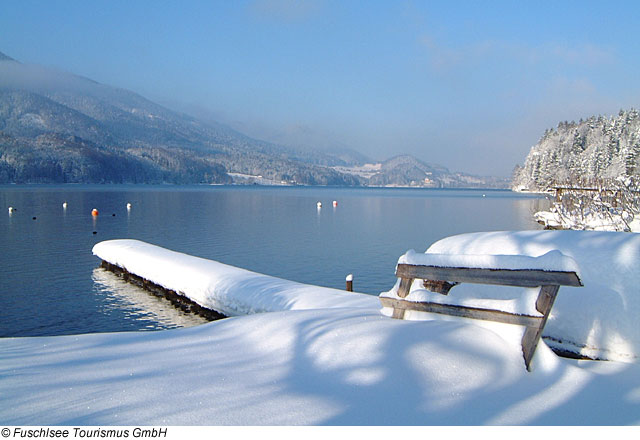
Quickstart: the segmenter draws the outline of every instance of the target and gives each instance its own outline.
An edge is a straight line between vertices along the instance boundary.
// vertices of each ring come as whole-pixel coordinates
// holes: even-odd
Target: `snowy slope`
[[[154,332],[98,334],[75,336],[1,339],[0,422],[6,425],[38,424],[145,425],[474,425],[494,424],[551,425],[640,424],[640,365],[609,362],[575,361],[558,358],[543,344],[537,349],[533,373],[526,372],[515,336],[459,321],[400,322],[363,309],[319,309],[269,313],[226,319],[191,328]]]

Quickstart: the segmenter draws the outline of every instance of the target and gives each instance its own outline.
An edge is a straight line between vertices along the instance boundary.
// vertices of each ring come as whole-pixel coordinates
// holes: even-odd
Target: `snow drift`
[[[4,425],[433,425],[615,425],[639,423],[640,364],[577,361],[558,358],[542,343],[534,356],[534,372],[526,372],[518,344],[504,335],[462,320],[414,322],[386,318],[376,310],[339,308],[275,312],[225,319],[190,328],[159,331],[0,339],[0,396],[0,422]]]

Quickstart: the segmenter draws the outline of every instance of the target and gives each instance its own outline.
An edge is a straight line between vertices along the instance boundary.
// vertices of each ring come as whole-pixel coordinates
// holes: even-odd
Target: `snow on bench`
[[[560,286],[582,287],[576,262],[558,251],[552,251],[539,257],[510,255],[419,254],[414,251],[408,251],[405,255],[401,256],[396,267],[396,275],[400,280],[396,298],[380,296],[381,305],[393,308],[393,318],[403,319],[406,310],[435,313],[526,326],[522,341],[523,356],[527,370],[530,370],[530,363],[558,292]],[[488,308],[480,308],[454,304],[446,304],[428,299],[412,301],[406,299],[416,279],[423,279],[422,288],[441,295],[448,295],[451,288],[460,283],[490,284],[523,287],[539,287],[535,308],[539,315],[523,314]]]

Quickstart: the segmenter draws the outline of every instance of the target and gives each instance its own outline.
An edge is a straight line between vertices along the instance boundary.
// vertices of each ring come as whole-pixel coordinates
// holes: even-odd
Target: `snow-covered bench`
[[[556,250],[539,257],[533,257],[513,255],[480,255],[420,254],[410,251],[400,258],[396,268],[396,275],[400,280],[397,290],[397,298],[380,296],[382,305],[393,309],[393,318],[404,319],[405,311],[409,310],[436,313],[503,323],[521,325],[526,327],[522,340],[523,356],[527,370],[530,370],[530,363],[554,302],[560,286],[583,286],[575,261]],[[506,286],[531,287],[540,287],[535,303],[535,309],[540,314],[523,314],[494,309],[473,307],[421,299],[415,300],[406,299],[412,289],[415,280],[424,280],[418,289],[447,295],[452,287],[460,283],[492,284]]]

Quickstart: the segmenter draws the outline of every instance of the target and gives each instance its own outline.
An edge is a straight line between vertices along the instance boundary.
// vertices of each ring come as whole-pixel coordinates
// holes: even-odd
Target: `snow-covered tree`
[[[556,129],[548,129],[537,144],[533,146],[523,165],[514,174],[513,187],[535,191],[545,191],[551,189],[559,180],[564,181],[579,176],[594,179],[613,179],[619,177],[640,177],[640,114],[636,109],[625,111],[621,110],[618,115],[607,118],[602,116],[593,116],[579,123],[563,121],[559,123]]]

